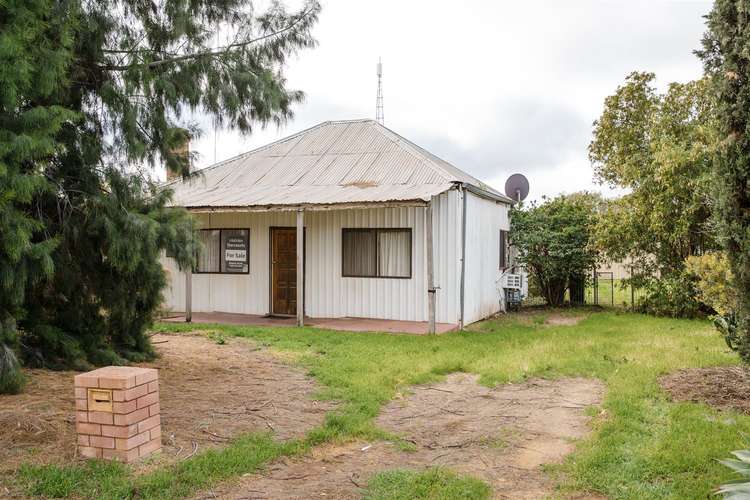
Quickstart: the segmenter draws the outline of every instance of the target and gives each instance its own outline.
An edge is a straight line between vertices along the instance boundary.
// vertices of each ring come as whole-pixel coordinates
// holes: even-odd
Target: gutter
[[[506,204],[511,205],[515,203],[512,199],[502,195],[496,194],[467,183],[462,183],[461,186],[466,190],[482,198]]]

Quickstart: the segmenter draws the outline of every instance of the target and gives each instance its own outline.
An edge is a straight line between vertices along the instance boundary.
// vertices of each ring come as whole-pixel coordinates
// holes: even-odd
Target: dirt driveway
[[[359,498],[370,476],[379,471],[397,468],[421,469],[430,466],[444,466],[482,479],[490,484],[497,498],[540,498],[552,493],[553,485],[541,469],[540,464],[558,462],[574,448],[574,440],[585,436],[589,431],[585,407],[600,403],[604,389],[603,384],[596,380],[573,378],[551,381],[536,379],[522,383],[502,385],[492,389],[479,385],[475,375],[457,373],[448,376],[444,382],[414,387],[410,394],[387,405],[376,421],[379,426],[404,438],[415,449],[409,452],[390,442],[356,443],[318,447],[307,457],[283,460],[271,465],[263,473],[244,476],[238,483],[202,493],[198,498],[254,498],[258,499]]]

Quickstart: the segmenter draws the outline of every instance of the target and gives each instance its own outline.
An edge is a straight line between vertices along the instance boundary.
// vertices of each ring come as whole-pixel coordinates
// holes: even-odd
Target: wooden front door
[[[297,292],[296,239],[296,228],[271,228],[271,259],[272,281],[271,286],[272,314],[296,315],[297,309],[296,296]]]

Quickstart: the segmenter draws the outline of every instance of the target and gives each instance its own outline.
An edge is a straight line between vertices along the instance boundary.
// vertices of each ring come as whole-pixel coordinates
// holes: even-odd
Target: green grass
[[[29,495],[57,498],[74,497],[116,499],[137,497],[142,498],[165,499],[183,498],[214,485],[223,480],[258,470],[263,465],[280,456],[296,454],[305,450],[305,444],[301,442],[278,443],[267,434],[248,434],[236,440],[225,449],[211,449],[183,462],[162,468],[138,477],[133,476],[127,466],[116,462],[90,461],[81,465],[65,466],[23,466],[19,472],[19,480]]]
[[[462,477],[450,471],[440,468],[431,468],[421,472],[405,470],[395,470],[382,472],[374,475],[369,482],[364,495],[365,500],[482,500],[490,497],[491,489],[486,483],[471,477]]]
[[[22,466],[19,472],[19,480],[26,485],[26,494],[54,498],[62,498],[77,495],[93,498],[102,495],[112,498],[125,495],[129,487],[127,467],[117,462],[89,461],[85,465],[69,466],[64,467],[53,465],[43,467],[35,466]]]
[[[515,316],[484,322],[471,331],[438,336],[406,336],[337,332],[306,328],[262,328],[214,325],[159,324],[157,331],[213,330],[227,336],[244,337],[277,350],[290,352],[324,387],[316,397],[342,401],[340,408],[327,416],[324,425],[311,431],[302,442],[283,445],[258,435],[238,441],[225,450],[206,452],[173,467],[138,478],[131,478],[127,469],[115,469],[107,473],[108,490],[77,486],[88,481],[88,475],[75,472],[78,468],[38,468],[26,476],[28,493],[46,495],[67,488],[87,497],[118,497],[136,493],[145,498],[183,496],[256,468],[280,455],[299,453],[323,442],[356,438],[375,439],[386,437],[372,422],[381,407],[399,391],[413,384],[437,380],[454,371],[478,373],[482,384],[491,385],[533,377],[556,378],[566,376],[598,377],[608,385],[601,409],[587,411],[595,415],[593,435],[578,443],[576,452],[563,465],[550,468],[560,482],[561,493],[592,490],[614,498],[703,498],[717,485],[731,477],[731,473],[714,460],[743,445],[741,433],[750,433],[750,417],[730,412],[719,413],[700,404],[670,403],[657,384],[657,376],[685,367],[735,364],[737,360],[707,322],[656,318],[634,314],[580,310],[591,315],[576,326],[544,326],[542,311],[537,318]],[[399,480],[403,491],[410,491],[412,479]]]

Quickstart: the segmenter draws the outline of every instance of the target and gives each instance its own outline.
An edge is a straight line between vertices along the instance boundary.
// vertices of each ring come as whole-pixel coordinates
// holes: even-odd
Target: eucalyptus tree
[[[672,83],[665,94],[659,94],[653,86],[654,73],[632,73],[613,95],[606,98],[601,116],[595,123],[593,139],[589,147],[589,155],[597,181],[630,191],[610,206],[599,235],[602,246],[611,257],[618,259],[631,257],[645,269],[669,274],[683,270],[685,258],[714,246],[712,231],[708,223],[710,213],[709,206],[710,161],[717,140],[712,117],[713,108],[708,82],[703,80],[683,84]]]
[[[596,241],[607,259],[617,261],[628,260],[634,267],[634,285],[648,287],[645,310],[672,315],[696,315],[701,307],[690,279],[685,272],[685,258],[717,248],[710,220],[710,205],[711,159],[717,143],[713,98],[708,80],[670,84],[666,92],[658,93],[654,86],[655,74],[634,72],[605,100],[603,112],[594,125],[593,139],[589,147],[589,156],[598,182],[626,190],[626,194],[608,203],[598,223]]]

